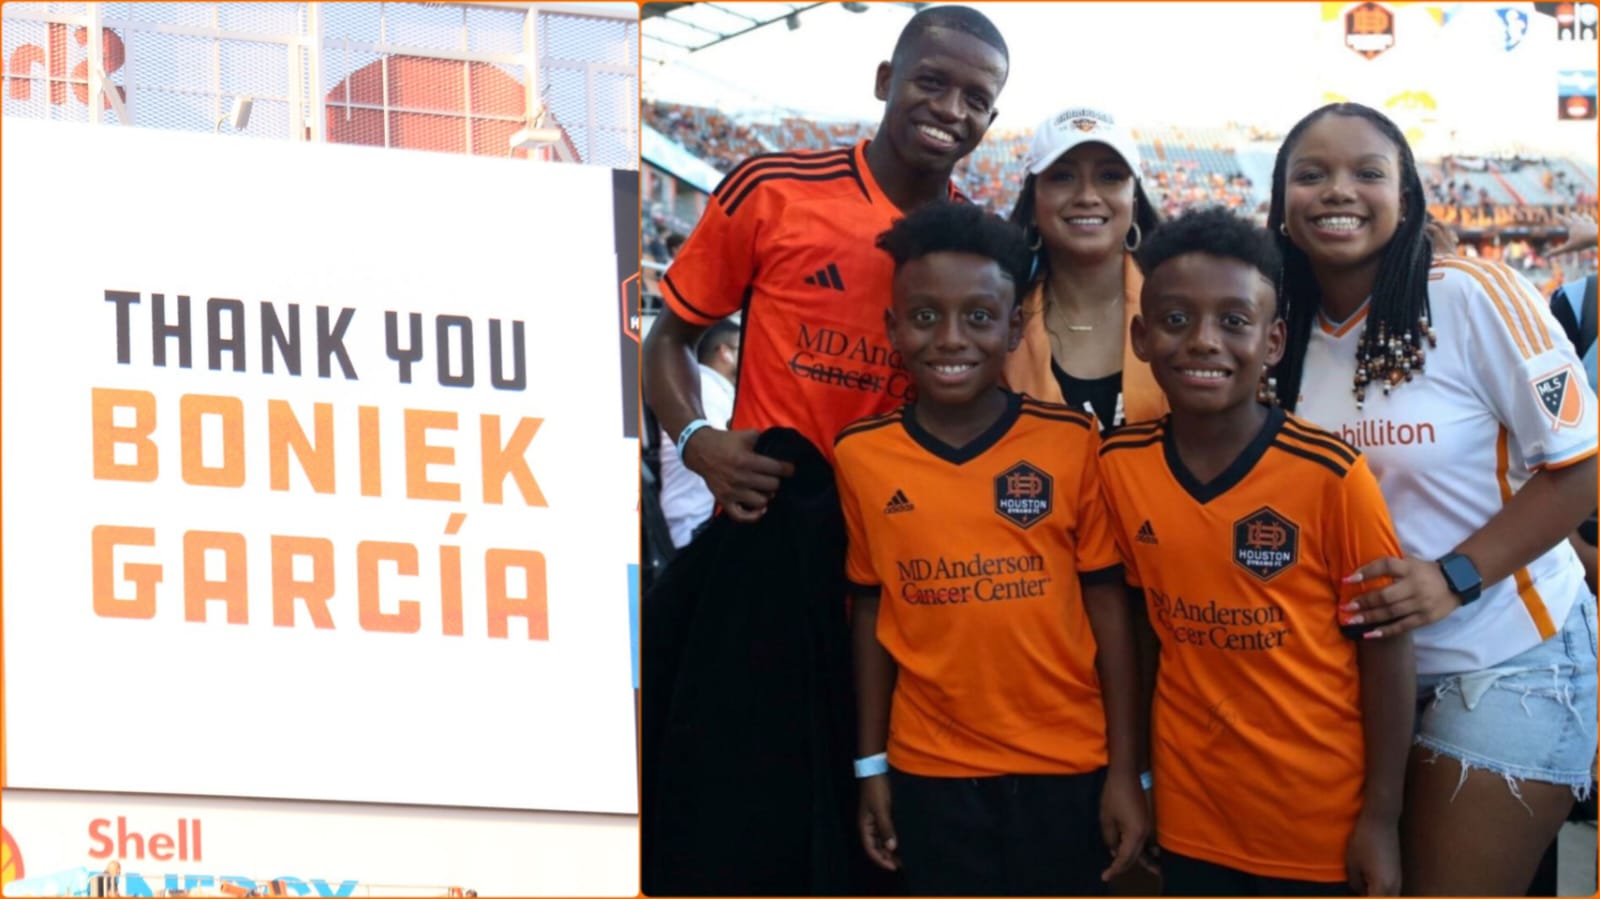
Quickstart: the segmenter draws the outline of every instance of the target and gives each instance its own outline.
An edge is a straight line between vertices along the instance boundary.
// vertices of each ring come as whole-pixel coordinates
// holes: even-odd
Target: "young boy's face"
[[[1141,297],[1141,314],[1134,320],[1131,336],[1136,356],[1150,364],[1155,377],[1174,409],[1215,414],[1254,401],[1263,372],[1282,357],[1286,328],[1275,316],[1275,292],[1271,283],[1256,268],[1240,260],[1190,252],[1161,263],[1144,281]]]
[[[884,314],[889,337],[917,388],[919,402],[954,406],[971,402],[999,384],[1007,353],[1016,347],[1021,335],[1021,311],[1015,300],[1015,286],[993,259],[968,253],[938,252],[905,263],[894,276],[892,307]]]

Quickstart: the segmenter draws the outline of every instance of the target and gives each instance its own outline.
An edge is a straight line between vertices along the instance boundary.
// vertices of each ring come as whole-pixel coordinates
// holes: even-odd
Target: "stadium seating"
[[[1462,235],[1462,252],[1506,260],[1542,287],[1561,275],[1560,267],[1537,252],[1547,236],[1561,232],[1560,217],[1576,211],[1594,215],[1597,180],[1594,166],[1562,158],[1519,158],[1449,157],[1417,163],[1433,214]],[[1221,204],[1265,222],[1273,161],[1281,135],[1257,126],[1232,122],[1213,126],[1146,126],[1130,129],[1140,151],[1145,190],[1165,217],[1194,205]],[[644,104],[645,122],[721,171],[727,171],[748,155],[794,149],[818,150],[851,145],[873,134],[873,124],[859,121],[815,121],[787,114],[736,122],[714,109],[649,101]],[[1002,215],[1009,213],[1023,184],[1031,129],[991,130],[982,145],[956,168],[955,179],[968,198]],[[1582,264],[1593,266],[1592,251]]]

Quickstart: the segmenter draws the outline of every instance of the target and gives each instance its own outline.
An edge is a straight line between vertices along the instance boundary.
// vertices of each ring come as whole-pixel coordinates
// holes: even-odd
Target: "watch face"
[[[1457,554],[1451,554],[1440,561],[1441,568],[1452,591],[1466,601],[1476,598],[1481,586],[1481,577],[1472,562],[1464,556]]]

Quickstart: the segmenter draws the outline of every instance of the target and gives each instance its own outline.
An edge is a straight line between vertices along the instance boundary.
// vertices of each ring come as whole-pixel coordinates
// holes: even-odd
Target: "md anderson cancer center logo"
[[[1021,461],[1000,473],[994,480],[995,508],[997,513],[1025,529],[1049,515],[1052,508],[1053,482],[1052,477],[1026,461]]]
[[[1234,523],[1233,553],[1235,562],[1261,580],[1269,581],[1296,562],[1298,555],[1298,527],[1270,507],[1264,507]]]

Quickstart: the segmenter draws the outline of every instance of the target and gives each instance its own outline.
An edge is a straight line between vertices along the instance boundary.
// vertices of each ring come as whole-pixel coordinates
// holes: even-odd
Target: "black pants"
[[[928,778],[891,770],[892,813],[908,894],[916,896],[975,895],[994,896],[1024,895],[1097,896],[1107,892],[1099,874],[1112,862],[1099,830],[1099,804],[1106,772],[1102,769],[1080,775],[1011,775],[977,778]]]
[[[1327,883],[1263,876],[1178,854],[1163,848],[1159,854],[1164,896],[1221,897],[1281,896],[1285,897],[1352,896],[1348,882]]]

